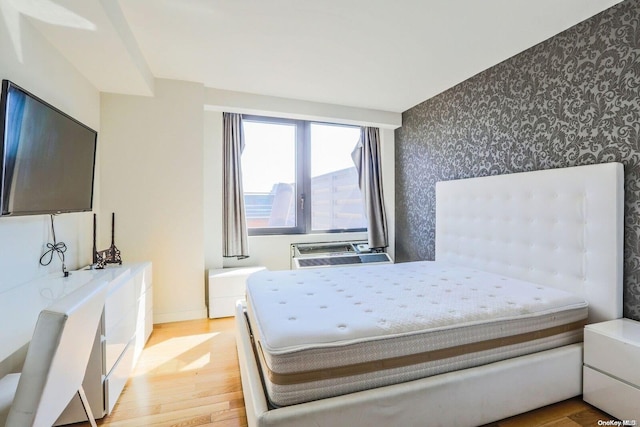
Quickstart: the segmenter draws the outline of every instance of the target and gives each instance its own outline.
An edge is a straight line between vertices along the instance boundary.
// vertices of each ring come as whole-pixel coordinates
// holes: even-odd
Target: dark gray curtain
[[[359,180],[359,184],[363,197],[365,208],[365,212],[368,222],[368,243],[371,248],[384,248],[388,246],[388,241],[386,217],[383,198],[382,177],[381,160],[379,136],[379,129],[370,127],[362,127],[360,140],[352,153],[352,158],[358,172]]]
[[[242,181],[241,158],[245,143],[241,114],[223,113],[223,219],[224,223],[223,238],[223,257],[247,258],[249,256],[245,210]]]

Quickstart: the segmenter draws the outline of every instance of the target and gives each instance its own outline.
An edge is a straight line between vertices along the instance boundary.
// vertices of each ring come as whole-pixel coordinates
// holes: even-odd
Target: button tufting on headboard
[[[441,182],[436,186],[436,260],[447,261],[550,285],[574,292],[586,297],[591,303],[590,316],[591,321],[622,317],[623,167],[619,162],[595,165]]]

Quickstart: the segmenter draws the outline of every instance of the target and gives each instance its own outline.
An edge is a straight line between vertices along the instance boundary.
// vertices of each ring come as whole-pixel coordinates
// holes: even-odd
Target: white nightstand
[[[246,280],[248,276],[254,273],[265,269],[265,267],[242,267],[240,268],[232,268],[212,269],[208,270],[208,309],[210,318],[216,318],[234,316],[235,312],[235,307],[237,300],[245,298]]]
[[[584,341],[583,400],[597,407],[623,421],[630,421],[625,425],[640,425],[640,323],[629,319],[618,319],[610,321],[585,326]]]

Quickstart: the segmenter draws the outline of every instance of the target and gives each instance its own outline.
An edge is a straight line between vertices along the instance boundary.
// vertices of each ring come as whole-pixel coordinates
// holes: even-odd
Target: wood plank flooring
[[[101,426],[123,427],[150,426],[177,426],[241,427],[247,425],[235,344],[234,318],[189,321],[155,325],[153,333],[142,354],[133,376],[129,380],[111,415],[97,422]],[[494,423],[484,427],[507,427],[542,426],[549,427],[572,426],[597,426],[599,420],[612,420],[610,416],[585,403],[578,397],[563,402]],[[87,422],[78,426],[90,426]]]

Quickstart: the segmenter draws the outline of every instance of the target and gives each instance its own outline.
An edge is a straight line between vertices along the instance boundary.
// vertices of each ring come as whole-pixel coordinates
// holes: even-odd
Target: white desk
[[[53,274],[24,284],[0,293],[0,377],[9,372],[20,369],[40,312],[58,299],[93,281],[104,281],[110,283],[103,314],[87,369],[83,385],[95,418],[101,418],[111,412],[127,381],[153,328],[153,310],[152,271],[151,262],[118,266],[110,266],[102,270],[82,270],[73,272],[66,279],[60,274]],[[76,397],[56,424],[74,423],[86,420],[82,407]]]
[[[31,339],[39,313],[55,301],[94,280],[112,281],[123,275],[128,273],[127,269],[119,268],[109,268],[102,270],[84,270],[72,272],[67,278],[62,277],[62,273],[55,273],[20,285],[0,293],[0,362],[1,362],[26,345]]]

